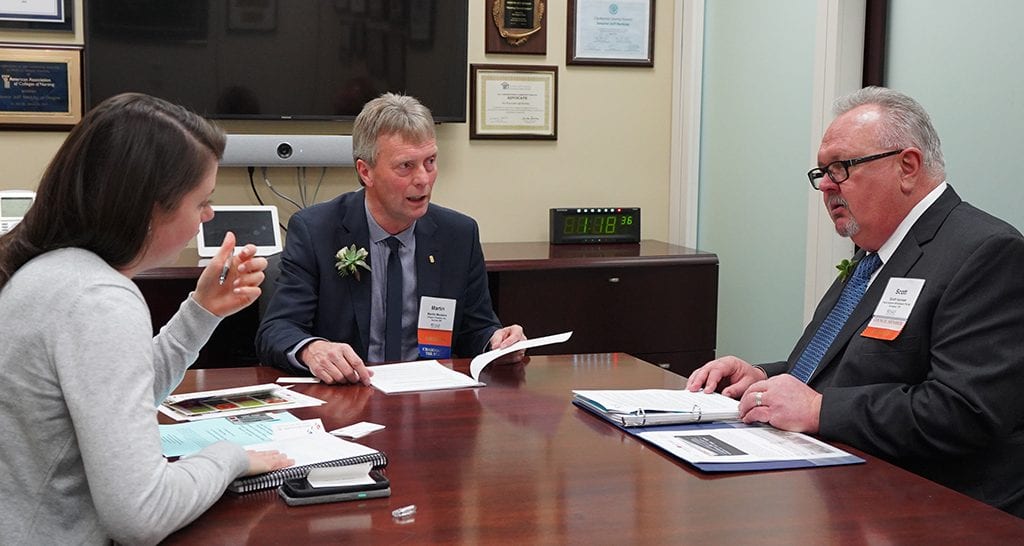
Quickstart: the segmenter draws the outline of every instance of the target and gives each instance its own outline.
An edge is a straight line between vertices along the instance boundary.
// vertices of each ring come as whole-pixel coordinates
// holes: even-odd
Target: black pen
[[[226,280],[227,276],[229,272],[231,261],[229,257],[223,268],[220,274],[219,279],[219,285],[223,285]]]

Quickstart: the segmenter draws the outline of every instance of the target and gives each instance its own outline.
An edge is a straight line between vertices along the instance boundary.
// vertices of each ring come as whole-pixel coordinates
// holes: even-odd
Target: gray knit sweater
[[[220,497],[228,483],[246,470],[248,463],[243,449],[223,441],[179,462],[169,463],[163,458],[154,408],[178,383],[220,320],[189,298],[159,334],[153,338],[148,308],[135,284],[92,253],[79,249],[63,249],[41,255],[20,268],[0,294],[0,448],[0,541],[5,544],[103,544],[112,539],[126,544],[155,543],[198,516]]]

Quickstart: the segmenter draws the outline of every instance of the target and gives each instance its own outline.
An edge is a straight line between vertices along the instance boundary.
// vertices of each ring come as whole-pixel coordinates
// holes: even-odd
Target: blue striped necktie
[[[800,356],[790,373],[797,378],[806,383],[809,379],[866,291],[871,276],[882,263],[876,252],[872,253],[861,260],[857,265],[853,274],[844,287],[839,299],[820,326]]]

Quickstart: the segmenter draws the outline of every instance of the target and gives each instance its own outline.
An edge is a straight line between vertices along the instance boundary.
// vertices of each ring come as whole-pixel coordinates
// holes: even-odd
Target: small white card
[[[330,434],[337,436],[353,439],[357,439],[382,429],[387,428],[383,425],[363,421],[358,423],[330,431]]]
[[[881,298],[874,312],[873,317],[867,328],[860,334],[864,337],[885,340],[893,340],[900,334],[914,307],[925,283],[925,279],[901,278],[890,278]]]
[[[276,383],[281,384],[306,384],[304,383],[313,384],[321,382],[317,377],[306,377],[298,376],[296,377],[280,377],[275,380]]]
[[[315,488],[324,487],[336,487],[373,484],[374,480],[369,476],[373,463],[369,462],[355,465],[332,467],[314,468],[309,471],[307,478],[310,485]]]

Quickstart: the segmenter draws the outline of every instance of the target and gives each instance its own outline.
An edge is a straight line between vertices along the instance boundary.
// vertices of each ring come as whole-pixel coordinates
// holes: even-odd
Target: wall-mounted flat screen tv
[[[90,108],[110,96],[127,91],[143,92],[176,102],[212,119],[269,119],[352,120],[365,102],[388,90],[415,96],[431,109],[436,121],[462,122],[466,117],[468,5],[466,0],[87,0],[84,4],[85,18],[84,71],[86,103]]]

